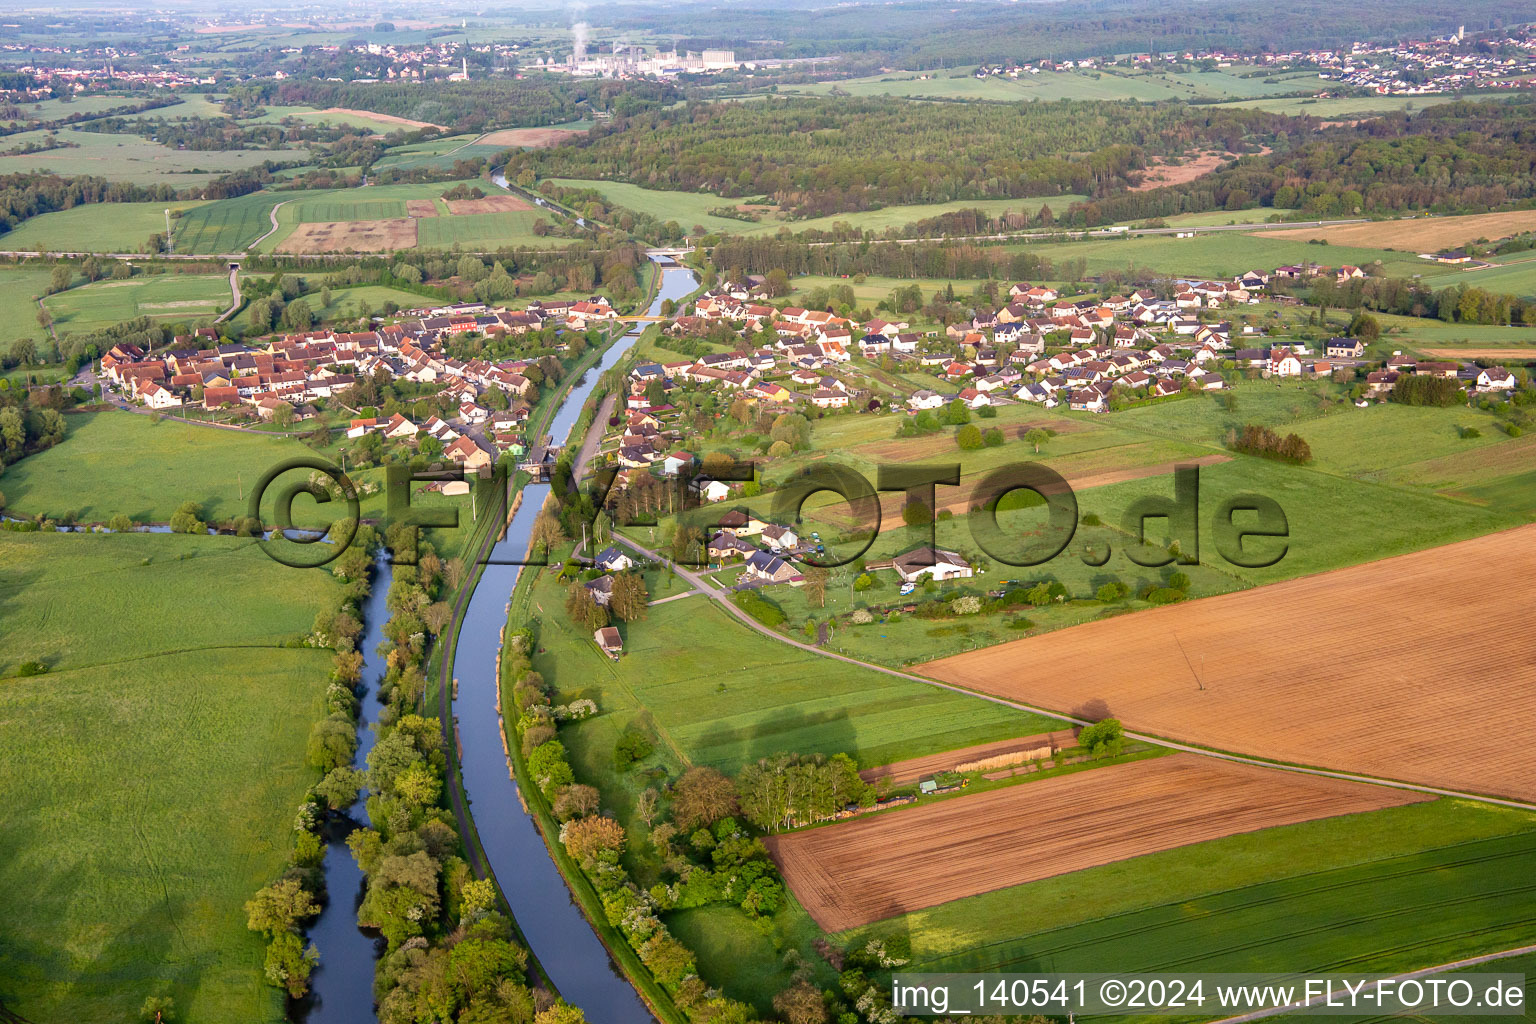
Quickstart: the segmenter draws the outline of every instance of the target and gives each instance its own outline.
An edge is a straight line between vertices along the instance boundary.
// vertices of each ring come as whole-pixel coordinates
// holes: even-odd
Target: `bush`
[[[860,608],[854,611],[851,616],[851,620],[854,624],[865,625],[873,623],[873,615],[868,609]]]
[[[959,429],[956,434],[957,445],[963,450],[976,450],[985,446],[981,430],[973,424],[967,424]]]
[[[1145,599],[1152,605],[1164,605],[1174,603],[1185,599],[1185,593],[1179,590],[1163,587],[1165,588],[1154,588],[1147,594]]]
[[[628,730],[621,735],[615,745],[614,752],[615,767],[620,771],[626,771],[633,765],[651,754],[654,748],[648,738],[638,731]]]
[[[1099,722],[1086,727],[1079,733],[1078,742],[1095,758],[1115,755],[1121,752],[1124,738],[1122,722],[1114,718],[1106,718]]]
[[[1123,598],[1127,591],[1126,585],[1119,582],[1107,582],[1099,587],[1096,594],[1098,600],[1105,603],[1113,603]]]
[[[785,614],[780,608],[753,591],[740,591],[734,595],[733,600],[736,605],[759,622],[771,628],[777,628],[785,622]]]

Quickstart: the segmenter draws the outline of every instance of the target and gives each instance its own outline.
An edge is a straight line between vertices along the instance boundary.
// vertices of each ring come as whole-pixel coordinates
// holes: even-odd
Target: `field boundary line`
[[[1089,720],[912,673],[872,663],[796,641],[763,625],[726,598],[725,594],[702,586],[699,575],[674,563],[675,571],[751,628],[768,637],[816,655],[867,668],[900,678],[978,698],[1003,706],[1085,727],[1095,723]],[[1126,730],[1124,735],[1128,738],[1173,750],[1274,769],[1426,793],[1436,796],[1470,800],[1536,812],[1536,804],[1513,799],[1453,790],[1413,783],[1303,765],[1290,764],[1183,743],[1151,734]],[[615,540],[658,562],[667,563],[672,561],[627,537],[615,533]]]
[[[1536,944],[1515,948],[1444,963],[1408,972],[1391,975],[1382,980],[1400,981],[1426,977],[1459,969],[1536,952]],[[1295,1011],[1295,1005],[1270,1008],[1245,1014],[1223,1018],[1210,1022],[1210,1024],[1239,1024]],[[1304,1002],[1300,1006],[1309,1006],[1326,997],[1321,995]],[[1373,990],[1380,985],[1379,981],[1369,985]]]

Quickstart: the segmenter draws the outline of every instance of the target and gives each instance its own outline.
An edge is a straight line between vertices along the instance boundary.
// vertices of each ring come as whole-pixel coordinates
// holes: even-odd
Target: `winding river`
[[[365,790],[342,817],[333,816],[324,829],[327,847],[323,866],[328,902],[306,936],[320,951],[320,963],[313,975],[310,995],[295,1007],[295,1018],[310,1024],[352,1024],[375,1020],[372,993],[376,959],[381,949],[376,934],[362,930],[357,923],[357,910],[363,894],[364,875],[345,843],[351,831],[368,823]],[[361,703],[357,749],[352,766],[362,771],[377,736],[371,727],[377,720],[382,706],[378,688],[387,667],[378,649],[383,639],[382,629],[389,616],[385,601],[393,578],[388,558],[380,551],[368,597],[362,610],[365,630],[358,649],[363,655]]]
[[[536,822],[523,807],[503,748],[497,702],[497,663],[508,600],[521,566],[488,564],[480,578],[461,625],[451,673],[459,685],[454,707],[459,729],[463,783],[486,858],[534,955],[564,998],[584,1010],[589,1020],[606,1024],[651,1024],[655,1019],[610,957],[571,895],[542,838]],[[579,444],[582,439],[567,437],[603,371],[615,364],[636,342],[645,325],[641,323],[612,345],[569,394],[548,429],[555,442]],[[546,484],[529,484],[504,538],[494,546],[491,561],[522,558],[528,547],[531,526],[548,493]],[[656,313],[664,299],[678,300],[696,288],[696,277],[684,268],[667,268],[650,312]]]

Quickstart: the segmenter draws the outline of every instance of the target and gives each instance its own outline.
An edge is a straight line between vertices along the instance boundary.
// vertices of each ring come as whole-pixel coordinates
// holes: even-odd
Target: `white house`
[[[893,561],[893,566],[903,582],[916,582],[925,575],[940,581],[973,576],[974,570],[958,553],[926,546],[896,557]]]

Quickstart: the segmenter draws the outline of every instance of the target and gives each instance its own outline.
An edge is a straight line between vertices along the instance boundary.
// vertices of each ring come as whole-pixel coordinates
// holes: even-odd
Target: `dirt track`
[[[1529,725],[1536,720],[1536,602],[1536,524],[1481,538],[1228,595],[1124,615],[928,663],[913,670],[930,677],[1087,718],[1118,716],[1130,729],[1254,756],[1473,792],[1536,801],[1536,773],[1527,744]]]
[[[1177,754],[1009,786],[999,790],[766,839],[766,844],[798,899],[822,928],[834,932],[961,898],[1163,850],[1280,825],[1422,801],[1425,795],[1226,762],[1191,754]]]
[[[957,765],[1022,750],[1026,750],[1046,745],[1059,749],[1073,745],[1075,738],[1073,731],[1069,729],[1055,732],[971,746],[906,760],[861,771],[859,776],[869,783],[888,778],[893,786],[908,785],[926,775],[954,769]]]

